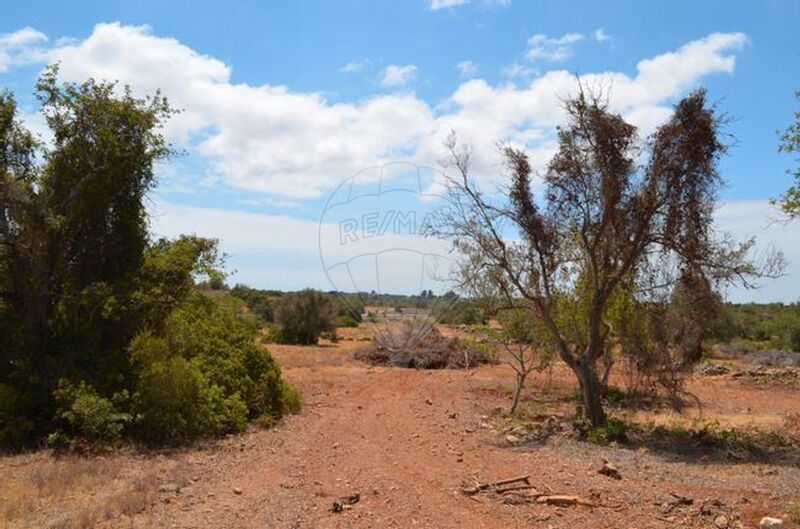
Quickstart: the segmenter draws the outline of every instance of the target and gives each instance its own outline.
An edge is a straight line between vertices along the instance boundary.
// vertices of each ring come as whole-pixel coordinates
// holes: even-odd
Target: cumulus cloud
[[[89,77],[118,80],[141,95],[162,89],[175,107],[185,110],[170,121],[165,130],[170,140],[187,149],[203,166],[203,176],[216,178],[233,187],[296,200],[320,196],[360,169],[399,159],[435,166],[443,157],[442,140],[454,129],[463,141],[474,146],[474,169],[479,176],[497,174],[496,142],[502,139],[530,150],[535,163],[543,166],[555,150],[554,127],[563,120],[562,100],[575,92],[577,79],[567,70],[554,70],[517,84],[493,84],[478,78],[463,81],[452,94],[435,107],[412,94],[381,94],[356,102],[331,102],[319,93],[294,91],[281,85],[233,83],[230,65],[197,51],[172,38],[156,36],[149,27],[114,24],[98,24],[87,39],[53,45],[41,61],[60,61],[63,81],[81,81]],[[593,86],[613,87],[609,97],[612,107],[648,132],[666,117],[675,98],[709,74],[734,71],[736,51],[748,41],[741,33],[716,33],[687,44],[678,49],[640,62],[635,77],[616,72],[586,73],[581,80]],[[397,70],[389,73],[390,85],[401,86],[400,81],[416,72],[415,65],[396,66]],[[21,40],[43,42],[42,37],[28,37]]]
[[[383,70],[380,82],[381,85],[385,87],[397,87],[406,85],[413,79],[416,74],[418,69],[416,65],[389,65]]]
[[[435,11],[447,8],[455,7],[463,5],[468,4],[470,0],[428,0],[428,5],[431,10]]]
[[[43,51],[41,45],[49,41],[46,35],[30,27],[27,27],[12,33],[0,34],[0,72],[4,72],[14,66],[41,60]]]
[[[751,237],[756,238],[755,257],[767,255],[772,248],[782,250],[788,264],[783,276],[776,279],[765,279],[760,281],[758,290],[752,291],[734,289],[729,292],[730,300],[736,302],[768,302],[779,300],[786,302],[800,302],[800,284],[797,280],[800,275],[800,231],[794,226],[781,221],[780,214],[767,200],[745,200],[722,203],[714,215],[719,228],[731,234],[738,240],[745,240]]]
[[[458,63],[456,67],[460,73],[461,77],[464,78],[473,77],[477,73],[479,68],[477,64],[470,60],[466,60]]]
[[[536,34],[529,38],[528,43],[529,47],[526,56],[531,61],[545,60],[553,62],[558,62],[563,61],[572,56],[573,52],[573,46],[578,42],[584,39],[584,35],[577,33],[567,33],[559,37],[550,37],[544,34]]]
[[[501,73],[503,76],[511,80],[528,80],[540,73],[539,71],[527,65],[515,62],[502,68]]]

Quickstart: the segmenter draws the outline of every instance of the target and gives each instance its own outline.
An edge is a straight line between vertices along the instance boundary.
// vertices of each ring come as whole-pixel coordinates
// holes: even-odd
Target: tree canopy
[[[197,294],[196,279],[221,277],[216,241],[193,236],[151,241],[144,199],[156,184],[155,165],[174,153],[159,130],[173,112],[160,93],[140,100],[129,89],[109,82],[58,83],[56,67],[47,69],[37,84],[37,96],[53,139],[46,146],[19,123],[14,97],[8,91],[0,95],[0,443],[19,444],[54,436],[117,437],[128,430],[154,440],[174,440],[241,429],[249,417],[280,414],[283,388],[279,369],[266,351],[254,345],[255,330],[239,317],[232,306]]]
[[[573,370],[581,387],[585,414],[594,425],[603,425],[606,418],[602,403],[602,384],[597,364],[622,346],[634,356],[665,358],[665,364],[680,365],[697,359],[696,346],[685,348],[686,358],[674,358],[676,336],[666,327],[666,307],[678,284],[687,306],[708,303],[716,286],[732,280],[751,284],[750,279],[776,272],[782,263],[778,256],[760,266],[747,257],[753,241],[736,242],[714,230],[713,214],[717,192],[723,182],[716,166],[726,149],[721,139],[722,116],[708,102],[704,90],[693,91],[675,106],[672,116],[645,142],[641,142],[636,128],[608,108],[604,100],[582,90],[565,104],[567,123],[558,129],[558,150],[544,171],[542,188],[533,185],[535,175],[527,153],[510,145],[502,150],[510,180],[503,197],[485,194],[470,176],[469,151],[459,146],[454,135],[447,141],[457,174],[448,179],[448,205],[439,214],[437,233],[452,238],[463,259],[461,283],[484,294],[489,291],[513,307],[523,306],[545,328],[559,357]],[[617,316],[621,314],[637,314],[638,323]]]
[[[793,175],[795,182],[776,202],[783,212],[793,219],[800,217],[800,163],[797,168],[788,170],[789,174]],[[780,152],[793,154],[800,156],[800,110],[794,113],[794,122],[780,135]],[[800,91],[798,91],[795,96],[800,100]],[[800,162],[800,157],[794,161]]]

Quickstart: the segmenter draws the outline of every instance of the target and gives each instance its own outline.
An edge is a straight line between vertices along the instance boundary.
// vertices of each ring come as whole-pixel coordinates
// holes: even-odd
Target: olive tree
[[[602,401],[603,383],[597,364],[610,352],[615,332],[608,320],[610,307],[621,292],[642,310],[666,304],[676,283],[717,285],[734,280],[751,287],[753,278],[776,273],[782,264],[778,254],[758,264],[749,257],[753,240],[738,243],[714,230],[713,215],[716,197],[722,181],[716,165],[726,149],[719,136],[724,119],[707,100],[705,90],[694,91],[676,105],[672,115],[646,142],[639,139],[637,128],[609,109],[606,100],[582,89],[564,104],[567,122],[557,130],[558,148],[543,173],[543,184],[534,195],[534,170],[525,151],[508,145],[501,150],[510,179],[502,193],[484,193],[470,173],[470,150],[460,146],[454,133],[446,142],[452,159],[446,179],[447,205],[439,211],[434,234],[451,238],[462,260],[460,277],[463,287],[491,282],[494,292],[514,306],[523,306],[544,326],[559,358],[574,372],[580,387],[586,418],[597,427],[607,421]],[[668,340],[668,333],[651,333],[648,340]],[[707,289],[695,289],[697,295],[705,295]]]

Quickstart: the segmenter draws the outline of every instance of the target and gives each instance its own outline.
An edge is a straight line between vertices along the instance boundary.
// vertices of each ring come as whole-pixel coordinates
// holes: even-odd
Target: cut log
[[[538,503],[558,506],[572,506],[579,505],[592,507],[596,505],[589,501],[573,495],[551,495],[549,496],[540,496],[537,500]]]

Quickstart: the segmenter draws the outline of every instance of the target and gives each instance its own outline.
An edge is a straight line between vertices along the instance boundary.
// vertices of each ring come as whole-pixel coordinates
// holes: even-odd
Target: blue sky
[[[91,76],[121,80],[143,94],[160,87],[184,113],[166,131],[187,155],[160,169],[162,183],[153,200],[154,229],[167,235],[188,231],[220,237],[240,280],[271,288],[329,287],[320,269],[315,228],[325,201],[337,184],[365,166],[401,159],[434,165],[444,130],[454,129],[475,148],[475,173],[488,181],[497,175],[493,146],[501,138],[527,147],[541,168],[553,150],[553,126],[559,122],[558,98],[568,95],[574,72],[612,86],[612,105],[647,133],[686,90],[702,85],[733,119],[728,129],[737,140],[721,167],[728,184],[722,195],[721,224],[738,236],[757,235],[763,246],[779,245],[791,262],[787,275],[755,292],[731,291],[731,299],[800,300],[800,239],[798,226],[777,226],[767,200],[788,187],[790,159],[777,153],[777,130],[786,127],[798,105],[792,94],[800,87],[795,21],[800,20],[800,2],[783,0],[757,2],[709,1],[642,2],[443,0],[312,2],[159,2],[149,0],[133,2],[14,2],[4,6],[0,25],[0,85],[16,92],[31,128],[42,130],[30,90],[44,63],[60,60],[66,81]]]

